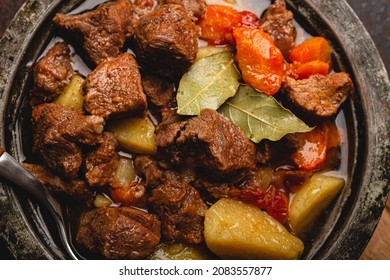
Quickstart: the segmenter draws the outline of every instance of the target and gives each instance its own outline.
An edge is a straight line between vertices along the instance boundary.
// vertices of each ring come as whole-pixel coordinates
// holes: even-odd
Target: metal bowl
[[[334,64],[338,69],[350,73],[356,88],[356,93],[343,107],[348,130],[347,184],[337,200],[319,222],[319,228],[308,237],[303,259],[358,259],[371,237],[384,208],[389,190],[390,158],[390,86],[387,72],[369,35],[360,21],[345,1],[337,0],[324,1],[320,0],[297,0],[287,2],[302,24],[314,33],[328,37],[335,52]],[[38,57],[53,36],[54,30],[51,19],[58,12],[67,13],[81,4],[83,0],[28,0],[19,11],[0,41],[0,146],[5,147],[8,152],[20,161],[24,160],[25,154],[24,147],[32,142],[26,131],[32,130],[26,124],[26,100],[32,84],[31,65]],[[16,259],[60,259],[65,258],[55,233],[50,230],[50,222],[40,208],[24,194],[12,189],[12,182],[0,181],[0,237]]]

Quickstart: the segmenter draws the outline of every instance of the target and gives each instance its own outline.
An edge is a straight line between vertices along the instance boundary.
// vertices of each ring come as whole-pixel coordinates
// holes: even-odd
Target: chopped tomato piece
[[[282,81],[284,68],[284,59],[280,50],[274,45],[273,41],[269,35],[260,29],[242,28],[236,28],[233,33],[236,43],[237,54],[235,58],[242,73],[243,80],[248,84],[268,95],[274,95],[280,89]]]
[[[330,65],[331,61],[331,54],[332,50],[328,42],[325,38],[321,37],[313,37],[308,39],[299,45],[295,47],[291,50],[289,58],[291,62],[295,62],[304,63],[317,60],[322,61]]]
[[[125,186],[119,187],[111,186],[110,190],[110,194],[112,199],[115,203],[119,203],[125,206],[129,206],[144,207],[146,206],[146,201],[145,188],[141,181],[139,180],[134,180],[129,186]]]
[[[259,20],[255,14],[247,11],[239,12],[229,7],[223,6],[211,5],[206,7],[204,15],[199,23],[202,33],[201,38],[207,40],[210,44],[219,45],[223,45],[229,43],[234,45],[234,41],[232,33],[234,29],[238,27],[259,28],[260,24]]]
[[[292,78],[297,79],[305,79],[315,74],[327,75],[329,72],[329,64],[325,62],[317,60],[313,61],[312,61],[304,63],[298,63],[296,62],[292,64],[287,64],[286,69],[286,74]]]
[[[264,211],[272,217],[281,223],[285,223],[287,219],[288,203],[288,199],[285,193],[279,190],[274,187],[269,187],[266,191],[260,190],[243,190],[239,196],[239,199],[245,201],[254,205],[258,207]]]
[[[296,152],[292,154],[292,159],[295,163],[300,169],[310,171],[319,168],[325,161],[328,142],[328,134],[329,130],[326,124],[322,123],[311,131],[306,133],[298,133],[298,143],[299,147]]]

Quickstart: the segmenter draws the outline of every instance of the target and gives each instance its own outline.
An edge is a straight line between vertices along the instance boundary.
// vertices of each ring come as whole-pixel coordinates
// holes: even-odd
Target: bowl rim
[[[385,205],[390,187],[390,83],[386,69],[369,34],[352,9],[345,0],[332,0],[328,1],[316,0],[287,0],[288,4],[303,14],[314,12],[321,17],[333,33],[347,59],[355,77],[355,84],[359,90],[356,107],[361,116],[360,123],[356,123],[358,140],[364,154],[359,156],[364,157],[364,166],[359,167],[358,172],[354,172],[352,180],[358,181],[361,187],[352,209],[348,213],[348,220],[352,221],[339,228],[337,234],[337,238],[331,236],[323,243],[324,249],[319,251],[313,258],[330,259],[357,259],[363,251],[375,229]],[[27,0],[16,15],[0,40],[0,113],[0,146],[4,147],[6,130],[4,126],[8,102],[16,102],[18,96],[12,95],[11,91],[18,68],[32,44],[31,40],[40,29],[49,15],[58,10],[64,0]],[[37,237],[23,212],[18,199],[19,194],[13,190],[8,182],[0,179],[0,238],[5,244],[16,259],[49,259],[62,258],[64,257],[48,250],[43,241]],[[74,7],[83,0],[71,0],[67,5]],[[359,211],[363,206],[366,211]],[[368,66],[371,71],[367,71]]]

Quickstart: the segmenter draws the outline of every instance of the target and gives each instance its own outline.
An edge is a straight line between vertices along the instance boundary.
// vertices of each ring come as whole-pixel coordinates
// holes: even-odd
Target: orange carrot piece
[[[295,47],[291,50],[289,58],[291,62],[297,62],[304,63],[317,60],[325,62],[330,65],[331,61],[331,54],[332,50],[328,42],[325,38],[321,37],[313,37],[308,39],[299,45]]]
[[[236,43],[237,52],[235,58],[242,73],[243,80],[248,84],[268,95],[274,95],[280,89],[282,81],[284,68],[284,59],[280,50],[274,45],[273,41],[269,35],[260,29],[244,28],[236,28],[233,33]]]
[[[306,133],[299,134],[298,139],[299,147],[296,152],[292,154],[291,158],[298,167],[303,170],[309,171],[314,170],[320,167],[325,161],[328,143],[328,138],[329,130],[328,126],[324,122],[311,131]]]

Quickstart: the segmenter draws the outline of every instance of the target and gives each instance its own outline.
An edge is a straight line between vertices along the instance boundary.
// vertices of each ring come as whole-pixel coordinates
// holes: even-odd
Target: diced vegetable
[[[210,259],[211,255],[206,249],[196,245],[196,247],[184,244],[175,244],[169,245],[162,243],[156,247],[155,251],[147,259],[154,260],[203,260]]]
[[[328,42],[325,38],[321,37],[311,37],[299,45],[295,47],[291,50],[289,58],[291,62],[297,62],[304,63],[317,60],[322,61],[330,65],[331,63],[331,56],[332,50]]]
[[[113,204],[113,202],[107,195],[100,193],[98,194],[97,194],[93,202],[94,206],[98,208],[104,207],[108,207]]]
[[[297,134],[299,147],[296,152],[292,154],[291,158],[294,162],[300,169],[309,171],[314,170],[320,167],[325,161],[328,142],[328,129],[327,124],[323,123],[311,131],[305,133]]]
[[[288,199],[286,195],[282,192],[273,187],[271,187],[265,191],[260,189],[256,190],[243,190],[238,197],[239,199],[252,204],[264,211],[279,222],[282,223],[286,222],[287,218],[288,204]]]
[[[138,180],[136,180],[132,182],[130,186],[124,187],[111,187],[110,190],[110,194],[114,202],[125,206],[146,207],[146,199],[145,188],[143,184]]]
[[[328,63],[318,60],[314,60],[316,61],[312,61],[304,63],[296,63],[290,64],[286,67],[288,68],[287,73],[289,76],[295,79],[305,79],[315,74],[327,75],[329,72],[330,67]]]
[[[84,82],[84,78],[79,75],[74,75],[71,79],[69,84],[65,87],[64,91],[54,100],[54,104],[55,103],[59,105],[71,107],[75,109],[76,110],[82,110],[83,106],[84,98],[82,91],[82,86]]]
[[[316,174],[297,191],[291,202],[288,216],[291,228],[294,232],[299,233],[305,231],[308,227],[330,203],[344,186],[344,180],[340,178]]]
[[[151,121],[147,116],[143,118],[128,118],[124,119],[116,120],[112,123],[108,125],[108,130],[114,133],[120,144],[123,148],[131,152],[142,154],[153,154],[156,152],[155,137],[154,130],[155,132],[155,127]]]
[[[282,81],[284,68],[284,59],[282,53],[274,44],[270,36],[260,29],[240,28],[236,28],[233,33],[236,43],[237,53],[235,57],[241,71],[243,79],[246,83],[268,95],[274,95],[280,89]]]
[[[220,199],[206,211],[204,235],[206,243],[209,249],[219,256],[223,258],[256,259],[297,259],[302,253],[304,246],[300,239],[288,232],[286,228],[278,222],[256,207],[237,200],[229,199]]]
[[[232,47],[231,47],[227,45],[225,46],[219,46],[221,47],[214,46],[210,46],[200,47],[198,50],[197,56],[196,57],[195,62],[201,59],[212,55],[217,53],[224,52],[233,52]]]
[[[117,169],[112,180],[111,185],[117,187],[126,187],[130,186],[132,182],[136,179],[136,175],[134,167],[133,162],[131,159],[125,158],[121,158],[119,161]]]
[[[204,15],[202,19],[200,20],[199,25],[201,28],[202,33],[201,38],[207,40],[210,44],[219,45],[223,45],[229,43],[234,45],[234,40],[232,34],[233,30],[238,27],[258,28],[260,27],[260,23],[256,15],[251,12],[245,11],[239,12],[229,7],[223,6],[211,5],[206,7]]]
[[[145,188],[144,186],[137,177],[132,160],[125,158],[121,158],[119,162],[118,166],[112,181],[110,184],[110,193],[112,198],[115,203],[119,203],[126,206],[138,206],[140,207],[145,206]]]

